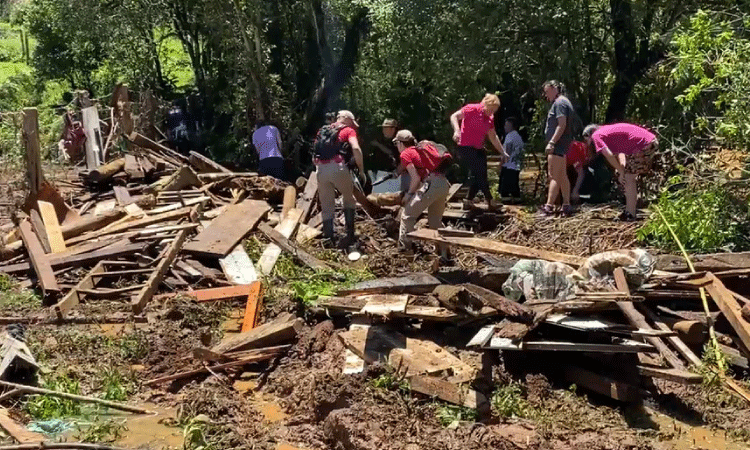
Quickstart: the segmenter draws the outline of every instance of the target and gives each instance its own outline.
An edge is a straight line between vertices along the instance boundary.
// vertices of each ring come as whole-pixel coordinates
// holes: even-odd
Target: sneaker
[[[555,208],[553,205],[545,204],[540,208],[539,212],[543,215],[546,216],[551,216],[555,214],[556,213]]]
[[[572,205],[563,205],[562,210],[562,216],[565,217],[569,217],[575,214],[575,210]]]
[[[637,217],[627,211],[624,211],[618,216],[618,220],[624,222],[633,222],[637,221]]]

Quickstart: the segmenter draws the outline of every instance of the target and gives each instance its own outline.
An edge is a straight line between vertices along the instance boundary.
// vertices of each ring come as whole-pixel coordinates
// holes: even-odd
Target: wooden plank
[[[661,339],[654,337],[646,337],[645,340],[656,348],[663,358],[672,368],[680,370],[686,370],[686,366],[679,358]],[[617,307],[621,310],[632,326],[641,329],[654,329],[648,323],[643,315],[637,310],[632,302],[617,302]],[[625,293],[629,294],[629,290],[623,269],[619,266],[614,272],[615,284],[619,291]],[[670,331],[668,327],[661,331]]]
[[[140,165],[137,160],[135,156],[127,153],[124,157],[124,169],[128,176],[133,180],[143,179],[145,177],[144,170],[142,170]]]
[[[460,386],[438,378],[429,376],[416,375],[408,378],[409,382],[409,386],[411,390],[461,406],[474,409],[487,409],[490,405],[485,396],[479,392],[464,386]]]
[[[211,350],[217,353],[225,353],[234,351],[265,347],[293,340],[303,328],[303,320],[290,314],[281,314],[277,319],[272,322],[261,325],[246,332],[226,338],[220,343],[212,348]]]
[[[185,200],[177,200],[172,204],[159,207],[148,210],[149,214],[159,214],[179,209],[186,206],[191,206],[209,201],[211,198],[207,196],[199,196],[201,197],[196,197]]]
[[[397,294],[406,293],[418,295],[432,292],[441,282],[433,276],[426,273],[418,273],[402,277],[384,278],[366,281],[356,284],[353,288],[338,290],[337,295],[341,296],[371,294]]]
[[[121,218],[126,214],[124,210],[117,209],[101,216],[96,216],[92,215],[87,217],[82,217],[75,221],[62,226],[62,234],[65,239],[69,239],[80,235],[86,232],[99,229]]]
[[[231,173],[233,172],[220,164],[195,151],[189,151],[189,160],[192,165],[201,172],[220,173]]]
[[[267,276],[271,274],[276,263],[283,250],[277,245],[272,243],[265,248],[258,261],[258,267],[261,274]],[[284,238],[289,239],[295,232],[303,213],[300,209],[293,208],[285,217],[282,212],[283,220],[275,227],[275,231],[281,234]]]
[[[619,324],[594,317],[578,317],[560,314],[554,314],[549,316],[545,319],[545,323],[551,324],[580,331],[598,331],[616,333],[624,333],[636,336],[668,337],[677,335],[674,331],[661,331],[650,328],[646,329],[640,328],[636,329],[632,329]]]
[[[60,225],[55,208],[51,203],[39,200],[38,202],[39,210],[43,220],[47,235],[50,244],[50,248],[53,253],[59,253],[65,251],[66,247]]]
[[[640,375],[663,379],[678,383],[687,384],[700,384],[704,381],[701,375],[678,369],[670,369],[642,364],[637,366]]]
[[[526,323],[531,323],[534,318],[534,313],[528,308],[520,303],[514,302],[497,293],[473,284],[466,284],[461,285],[485,306],[493,308],[499,312],[505,317],[511,318],[514,320]]]
[[[151,216],[147,216],[140,219],[130,221],[123,223],[85,235],[72,238],[67,240],[66,244],[70,245],[107,235],[123,232],[136,228],[141,228],[163,222],[178,219],[189,215],[192,209],[191,207],[184,207],[178,210]]]
[[[59,293],[60,289],[55,278],[49,258],[45,253],[35,234],[34,234],[28,221],[23,221],[19,224],[22,239],[27,250],[31,264],[36,274],[43,292],[45,296]]]
[[[464,185],[460,183],[456,183],[451,185],[448,195],[446,199],[446,203],[450,201],[456,194],[461,188]]]
[[[249,287],[246,306],[242,326],[241,333],[245,333],[256,327],[257,324],[259,308],[261,300],[262,285],[260,281],[254,281]]]
[[[25,149],[27,176],[28,185],[30,190],[30,197],[36,199],[42,188],[44,177],[41,160],[38,118],[38,112],[36,108],[24,108],[23,113],[23,119],[22,138]]]
[[[361,310],[361,313],[387,316],[393,313],[405,313],[406,311],[409,295],[375,295],[363,297],[368,301]]]
[[[252,283],[257,280],[257,274],[254,266],[250,258],[244,248],[241,242],[225,257],[219,259],[220,265],[228,281],[235,284],[244,285]]]
[[[564,366],[563,371],[564,375],[567,380],[579,386],[597,393],[603,395],[607,396],[615,400],[626,402],[638,402],[641,398],[641,391],[637,387],[603,376],[582,368],[571,366]]]
[[[151,299],[165,275],[180,251],[187,237],[188,230],[181,230],[171,243],[165,254],[162,258],[154,271],[147,281],[145,286],[132,302],[132,306],[133,312],[137,315],[141,313],[146,305]]]
[[[257,224],[269,211],[271,207],[264,201],[246,200],[238,204],[229,206],[224,213],[212,221],[210,225],[193,240],[185,245],[184,251],[191,253],[221,258],[226,256],[246,236],[254,229]]]
[[[89,273],[55,305],[53,307],[56,314],[59,319],[63,319],[67,313],[84,299],[85,295],[80,292],[82,290],[93,289],[96,285],[96,275],[101,274],[105,272],[105,264],[100,260]]]
[[[127,189],[121,186],[114,186],[113,188],[117,202],[119,206],[123,207],[132,203],[133,203],[133,200],[129,193]]]
[[[0,426],[12,437],[21,444],[40,444],[47,440],[46,436],[30,431],[12,419],[9,414],[7,409],[1,407],[0,412]]]
[[[283,250],[289,253],[295,258],[307,266],[314,270],[332,270],[327,264],[311,255],[300,248],[294,243],[285,238],[282,234],[271,228],[266,224],[260,224],[257,228]]]
[[[36,209],[30,210],[30,217],[29,217],[32,228],[38,239],[45,253],[51,253],[51,249],[49,241],[43,221],[39,213]]]
[[[577,352],[623,353],[656,352],[657,350],[651,345],[631,340],[623,339],[620,344],[606,344],[554,341],[524,341],[494,336],[484,348],[489,349],[515,351],[554,351]]]
[[[86,165],[88,170],[94,170],[102,164],[103,155],[102,157],[103,141],[100,126],[98,112],[96,106],[92,106],[81,109],[83,127],[86,138],[85,142],[86,158]]]
[[[162,383],[167,382],[202,374],[206,374],[222,370],[233,367],[237,367],[274,358],[279,354],[275,352],[265,354],[261,354],[238,360],[226,363],[179,373],[146,381],[143,385],[151,386]]]
[[[690,257],[696,271],[700,271],[715,272],[719,271],[750,268],[750,252],[738,252],[734,253],[722,253],[699,255],[694,255]],[[683,257],[679,256],[668,255],[657,260],[656,268],[661,270],[673,272],[685,272],[690,270]]]
[[[393,368],[405,371],[407,377],[415,375],[449,375],[445,378],[452,383],[467,383],[474,379],[477,371],[443,348],[431,341],[407,337],[397,332],[382,326],[373,326],[368,328],[351,329],[338,335],[346,347],[369,363],[385,362]]]
[[[243,285],[220,287],[203,289],[186,292],[185,295],[195,298],[197,302],[209,302],[240,297],[245,297],[250,293],[252,284]]]
[[[713,282],[705,287],[706,290],[722,312],[733,328],[742,342],[746,349],[750,349],[750,323],[744,320],[741,313],[742,307],[737,301],[733,293],[717,278],[712,274],[708,272],[707,277]],[[750,357],[750,354],[745,355]]]
[[[318,198],[318,185],[317,172],[313,171],[310,175],[305,186],[303,193],[298,202],[297,207],[302,211],[302,215],[299,221],[304,224],[308,222],[313,207]]]
[[[488,253],[510,255],[518,258],[533,259],[538,259],[556,262],[561,262],[576,267],[582,265],[586,258],[553,252],[551,252],[505,243],[492,239],[461,237],[441,237],[437,230],[427,229],[423,228],[408,234],[410,238],[460,247]]]
[[[438,228],[438,234],[442,237],[475,237],[475,232],[468,230],[462,230],[450,228]]]
[[[50,254],[50,263],[53,269],[60,269],[68,267],[79,267],[96,262],[102,259],[109,258],[115,258],[134,253],[143,250],[146,244],[141,243],[129,244],[113,246],[92,252],[65,256],[57,256],[63,254]],[[30,270],[32,266],[29,263],[26,262],[0,267],[0,272],[4,272],[8,274],[20,273]]]

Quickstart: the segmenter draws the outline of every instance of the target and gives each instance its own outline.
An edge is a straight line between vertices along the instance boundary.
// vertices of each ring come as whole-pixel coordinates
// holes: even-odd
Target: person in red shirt
[[[487,156],[484,149],[484,142],[487,137],[505,162],[508,157],[497,135],[494,124],[494,115],[500,106],[500,101],[497,95],[487,93],[480,103],[466,105],[452,114],[450,119],[454,132],[453,140],[458,144],[459,158],[467,165],[472,177],[470,188],[465,202],[470,206],[478,191],[482,191],[489,206],[496,206],[492,199],[487,172]]]
[[[585,175],[584,171],[593,158],[593,153],[585,142],[573,141],[570,146],[565,156],[566,160],[567,170],[569,179],[575,179],[575,184],[571,191],[571,201],[576,204],[580,198],[580,190],[583,184]]]
[[[411,243],[407,236],[409,232],[413,231],[417,220],[422,213],[427,210],[429,228],[437,230],[442,224],[442,217],[445,210],[450,184],[444,173],[450,157],[445,147],[430,141],[422,141],[418,143],[409,130],[401,130],[396,135],[394,141],[400,153],[401,164],[406,170],[410,176],[410,185],[403,199],[403,209],[401,217],[399,235],[399,249],[411,251]],[[448,261],[447,246],[438,246],[444,263]]]
[[[318,183],[318,193],[321,207],[323,234],[331,243],[335,243],[334,228],[335,205],[336,189],[340,192],[343,198],[345,220],[347,236],[345,241],[340,243],[342,247],[347,247],[355,242],[355,213],[356,201],[354,197],[354,185],[348,165],[347,157],[350,152],[346,149],[351,149],[351,155],[359,169],[359,174],[364,175],[363,156],[358,140],[357,131],[358,125],[352,112],[346,110],[338,111],[337,120],[332,126],[337,132],[335,154],[327,155],[323,157],[316,153],[314,160],[316,166]],[[321,132],[327,127],[322,127]]]
[[[658,141],[655,135],[643,127],[627,123],[616,123],[602,126],[594,124],[588,125],[583,132],[584,139],[597,153],[601,153],[618,174],[618,180],[624,189],[626,201],[626,210],[621,214],[620,219],[626,221],[636,221],[637,193],[637,180],[639,175],[647,174],[651,169],[654,157],[658,149]]]

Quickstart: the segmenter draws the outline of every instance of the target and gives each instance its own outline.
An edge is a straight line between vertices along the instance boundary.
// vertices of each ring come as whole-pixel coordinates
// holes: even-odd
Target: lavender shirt
[[[258,128],[252,135],[252,142],[256,149],[261,160],[271,157],[282,157],[279,147],[280,137],[279,131],[274,125],[269,125]]]

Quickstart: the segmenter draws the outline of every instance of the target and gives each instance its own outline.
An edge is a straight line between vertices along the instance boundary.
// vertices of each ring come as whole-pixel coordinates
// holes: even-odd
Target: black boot
[[[324,239],[332,246],[336,245],[335,244],[334,226],[333,219],[329,219],[327,220],[323,220],[322,225],[322,230]]]
[[[346,230],[346,237],[341,244],[342,248],[347,248],[355,243],[355,208],[344,208],[344,214]]]

